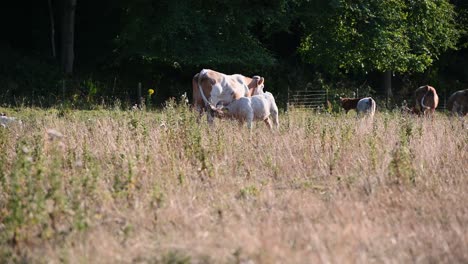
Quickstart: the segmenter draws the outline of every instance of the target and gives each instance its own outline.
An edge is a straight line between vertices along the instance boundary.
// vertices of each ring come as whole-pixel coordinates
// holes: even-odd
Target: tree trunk
[[[391,81],[392,75],[391,77],[392,73],[390,70],[384,72],[384,87],[386,95],[386,107],[389,108],[390,106],[390,101],[393,97]]]
[[[63,8],[62,25],[62,45],[61,55],[62,67],[63,71],[67,74],[73,74],[74,52],[74,42],[75,12],[77,0],[65,0]]]
[[[50,23],[51,37],[50,35],[51,40],[51,44],[52,54],[53,58],[56,58],[56,54],[55,39],[55,24],[53,10],[51,0],[48,0],[48,6],[50,18]]]

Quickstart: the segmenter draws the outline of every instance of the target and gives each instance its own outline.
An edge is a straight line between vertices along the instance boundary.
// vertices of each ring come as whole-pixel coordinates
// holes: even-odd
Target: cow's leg
[[[451,110],[451,115],[454,116],[459,116],[460,114],[458,110],[458,106],[457,102],[454,102],[453,105],[452,109],[449,109],[450,112]]]
[[[272,117],[273,123],[276,129],[279,129],[279,121],[278,114],[272,114]]]
[[[361,116],[361,110],[357,109],[356,110],[356,119],[359,119]]]
[[[272,119],[274,125],[276,129],[279,129],[279,122],[278,113],[278,109],[275,105],[274,107],[271,111],[271,115],[270,116]]]
[[[197,123],[200,123],[201,119],[203,115],[204,109],[200,106],[197,105],[195,108],[195,109],[198,113],[197,118]]]
[[[433,115],[432,110],[433,109],[427,109],[425,112],[425,116],[428,118],[432,118],[432,113]]]
[[[456,102],[454,102],[453,110],[451,111],[455,114],[454,115],[460,116],[458,117],[463,117],[464,115],[465,110],[463,105],[459,104]]]
[[[264,121],[266,125],[267,125],[269,129],[272,129],[272,123],[269,117],[267,117]]]
[[[214,122],[214,111],[210,108],[207,107],[207,112],[206,110],[207,116],[207,120],[208,124],[212,125]]]
[[[252,110],[248,112],[246,117],[247,125],[248,129],[251,130],[253,125],[253,121],[254,117],[253,110]]]

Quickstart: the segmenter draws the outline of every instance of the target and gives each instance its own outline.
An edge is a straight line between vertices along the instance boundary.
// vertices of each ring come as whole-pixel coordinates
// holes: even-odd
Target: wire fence
[[[323,109],[328,101],[328,91],[323,89],[310,89],[290,91],[288,88],[288,94],[287,107],[288,111],[290,108],[299,109]]]

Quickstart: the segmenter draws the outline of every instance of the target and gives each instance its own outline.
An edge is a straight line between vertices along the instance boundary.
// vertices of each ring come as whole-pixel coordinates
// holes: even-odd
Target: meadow
[[[251,132],[232,121],[217,121],[213,127],[207,126],[205,117],[197,124],[196,115],[186,106],[170,102],[163,111],[123,111],[117,108],[88,111],[64,109],[0,108],[4,112],[22,120],[22,124],[12,124],[6,128],[0,127],[0,259],[6,262],[49,263],[468,263],[468,131],[458,119],[450,119],[442,112],[432,119],[403,115],[397,112],[378,112],[373,122],[355,119],[354,112],[333,114],[291,110],[280,114],[280,131],[269,131],[263,123],[257,123]]]

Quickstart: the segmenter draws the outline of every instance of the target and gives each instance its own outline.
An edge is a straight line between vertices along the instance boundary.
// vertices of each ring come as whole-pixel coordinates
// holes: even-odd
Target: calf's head
[[[264,90],[264,78],[257,75],[252,77],[252,81],[248,86],[249,92],[248,96],[259,95],[257,94],[262,94],[264,93],[263,88]]]

